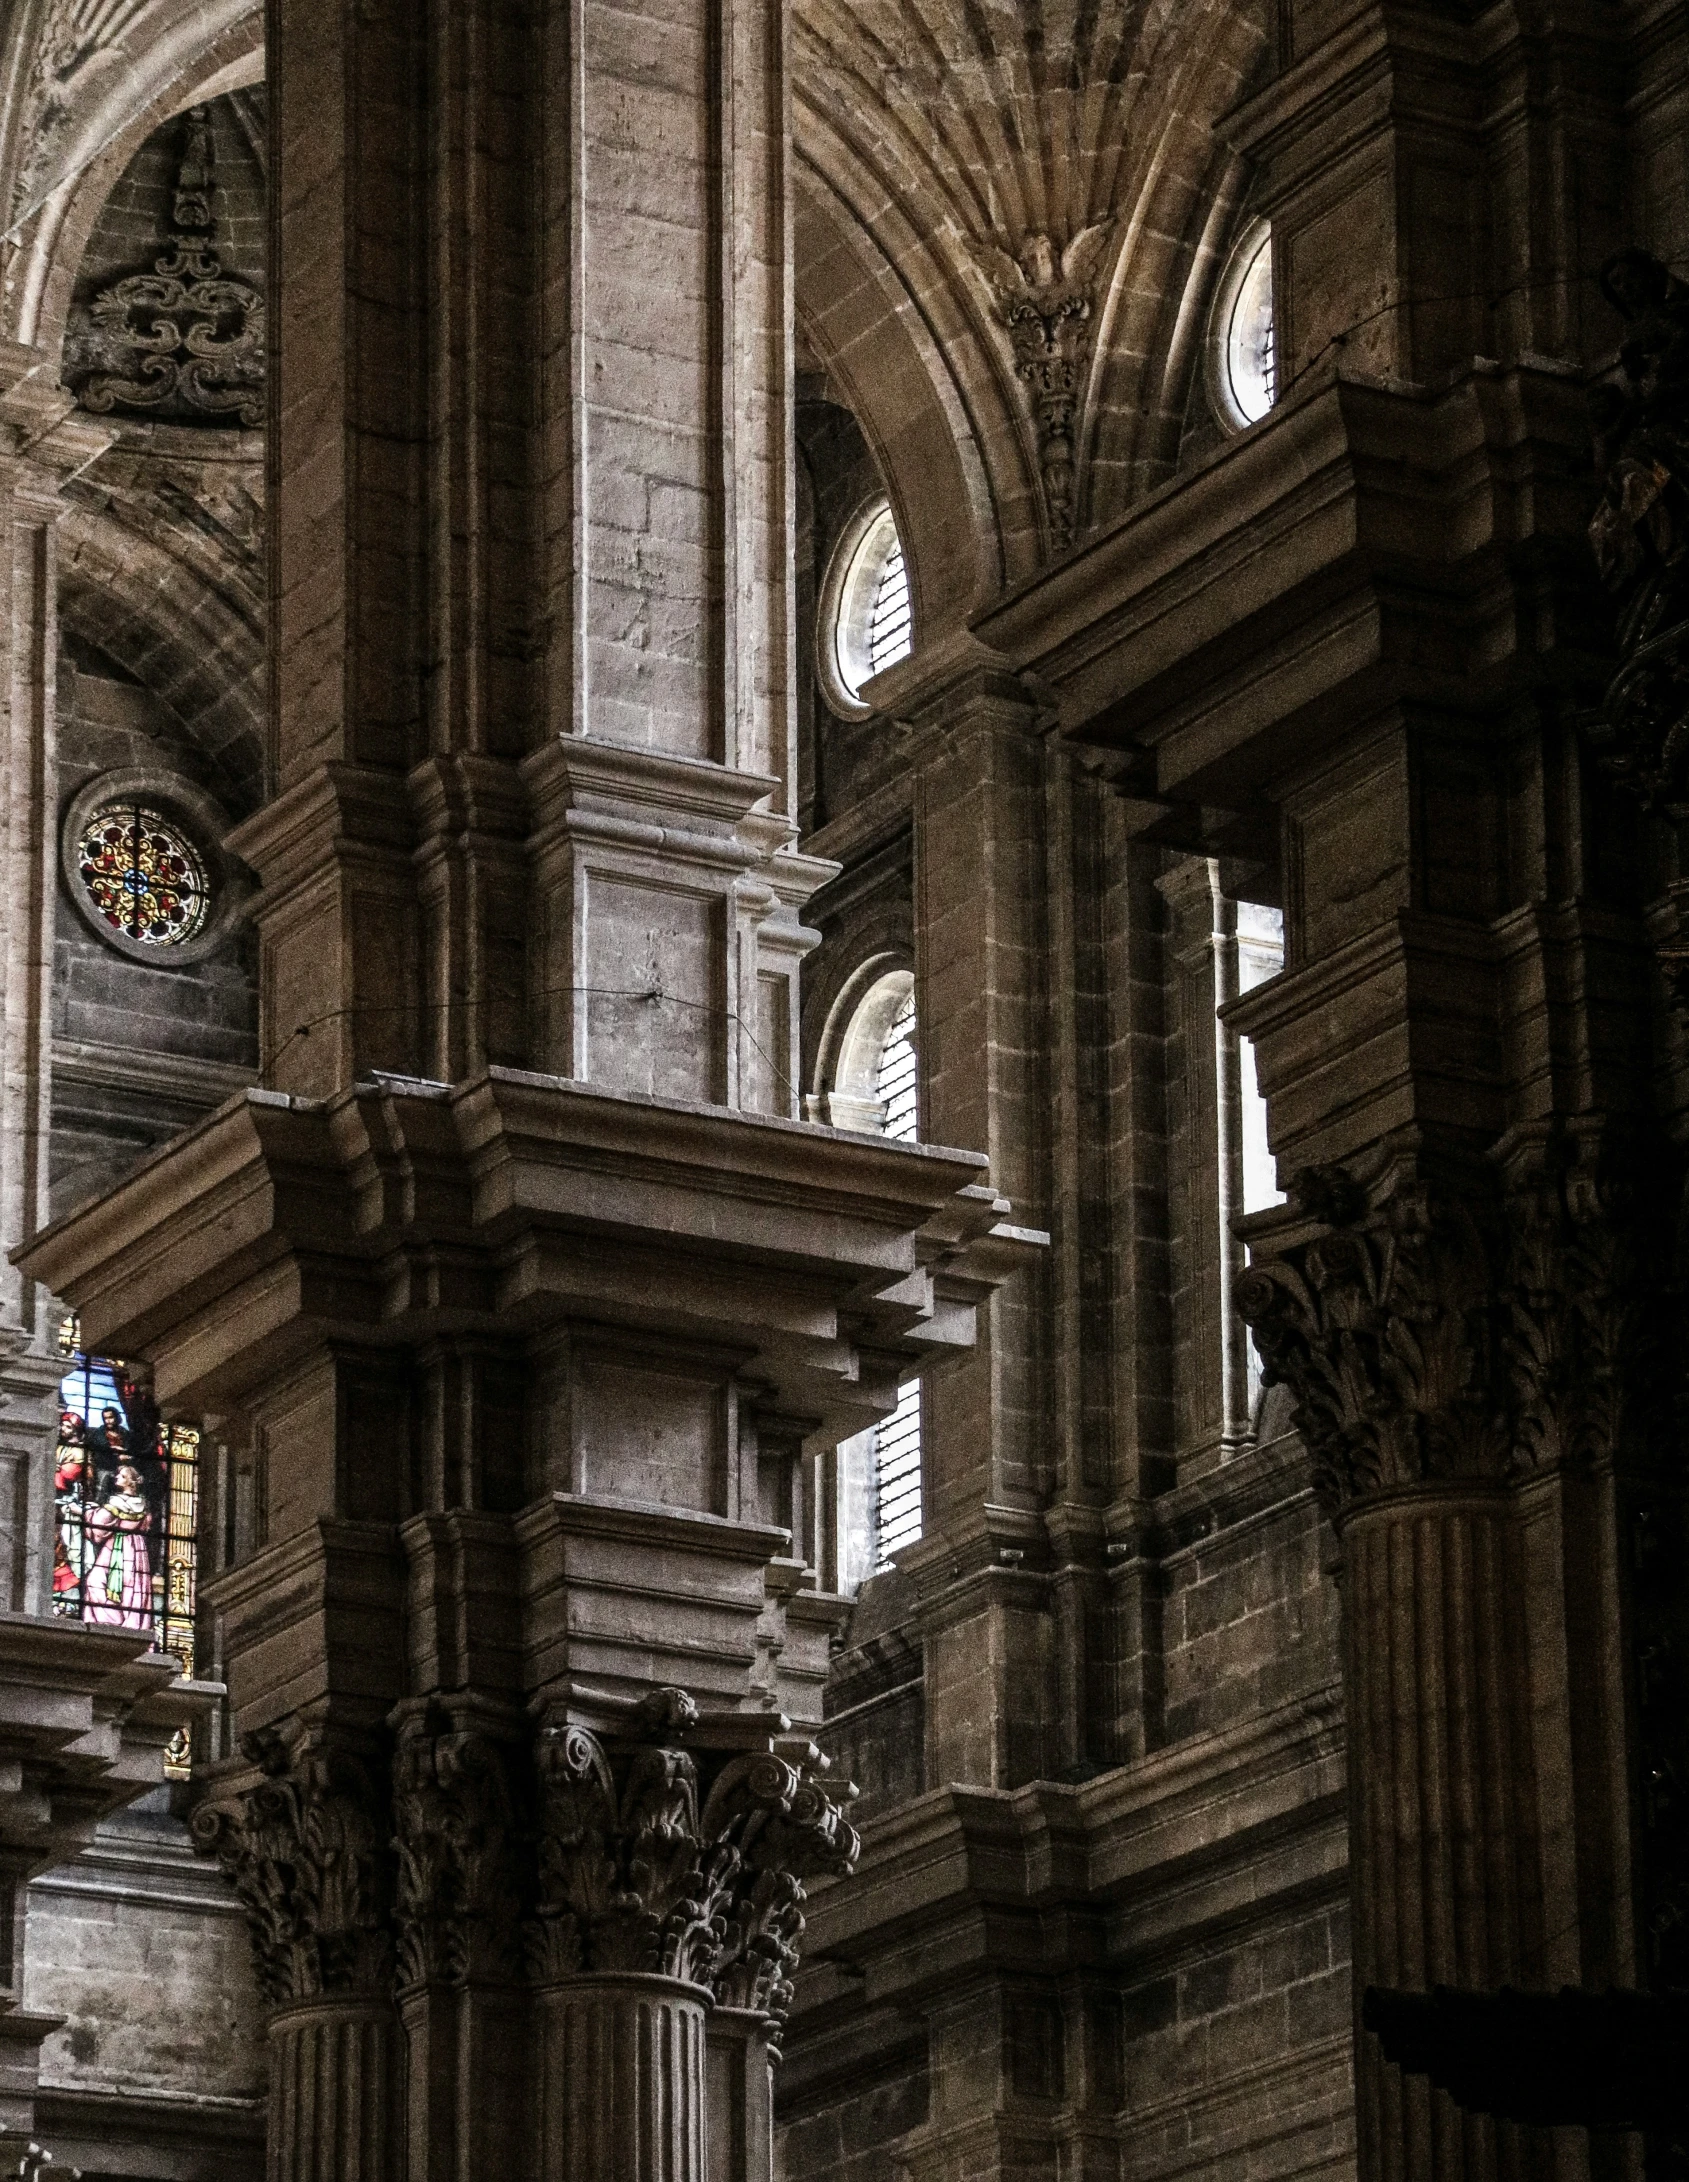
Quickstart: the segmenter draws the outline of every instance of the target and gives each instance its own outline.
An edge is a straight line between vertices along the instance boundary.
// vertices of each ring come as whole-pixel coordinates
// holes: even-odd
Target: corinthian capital
[[[519,1828],[505,1749],[492,1735],[454,1719],[439,1705],[430,1703],[402,1710],[394,1763],[394,1847],[397,1855],[396,1920],[399,1989],[477,1979],[508,1981],[519,1977],[522,1891],[518,1858]]]
[[[385,1791],[365,1757],[316,1732],[263,1730],[245,1738],[245,1752],[262,1770],[258,1784],[231,1798],[202,1805],[192,1823],[199,1847],[220,1857],[247,1912],[261,1992],[272,2005],[321,1997],[378,1997],[391,1986],[392,1943],[389,1919],[391,1876]]]
[[[808,1748],[796,1759],[770,1748],[733,1754],[685,1745],[709,1731],[685,1693],[666,1689],[645,1702],[620,1734],[601,1734],[559,1717],[545,1723],[536,1749],[540,1792],[539,1899],[532,1944],[535,1974],[542,1979],[620,1972],[657,1973],[698,1985],[725,2005],[754,2009],[777,2022],[785,2013],[802,1933],[805,1877],[852,1868],[858,1837],[817,1775],[826,1761]]]
[[[758,2013],[768,2020],[776,2035],[789,2010],[804,1928],[805,1880],[825,1874],[845,1875],[855,1866],[860,1837],[810,1767],[771,1754],[737,1761],[725,1770],[712,1792],[704,1817],[705,1830],[732,1844],[735,1864],[712,1985],[718,2003]],[[816,1751],[811,1758],[820,1765],[827,1763]]]
[[[1253,1329],[1268,1380],[1286,1382],[1295,1398],[1294,1420],[1312,1455],[1316,1488],[1330,1511],[1338,1514],[1359,1497],[1440,1477],[1486,1479],[1504,1475],[1510,1455],[1496,1334],[1497,1291],[1483,1237],[1466,1201],[1409,1173],[1398,1173],[1380,1200],[1368,1208],[1354,1180],[1340,1170],[1315,1170],[1299,1178],[1294,1193],[1302,1210],[1323,1221],[1322,1233],[1250,1269],[1238,1286],[1238,1307]]]

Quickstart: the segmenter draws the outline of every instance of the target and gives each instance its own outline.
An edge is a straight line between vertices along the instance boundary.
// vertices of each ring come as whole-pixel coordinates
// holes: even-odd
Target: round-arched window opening
[[[915,1041],[915,1008],[912,988],[905,996],[886,1033],[876,1073],[876,1092],[882,1111],[881,1131],[887,1137],[912,1143],[918,1136],[918,1068]]]
[[[913,973],[908,969],[867,966],[854,978],[834,1010],[835,1028],[823,1042],[834,1058],[821,1079],[829,1087],[809,1103],[810,1116],[836,1127],[912,1142],[919,1140],[919,1067]]]
[[[817,629],[818,670],[830,705],[845,718],[866,718],[873,711],[860,694],[868,681],[910,654],[913,642],[912,603],[908,568],[893,512],[884,495],[876,495],[853,518],[837,542],[823,587]]]
[[[1261,420],[1273,406],[1277,392],[1271,238],[1267,223],[1257,219],[1247,227],[1235,246],[1220,285],[1210,330],[1208,364],[1210,392],[1223,420],[1233,429],[1242,429]]]
[[[138,960],[176,967],[199,959],[221,942],[238,905],[231,869],[218,844],[230,821],[212,798],[192,783],[156,773],[111,773],[89,781],[73,799],[63,821],[61,856],[68,892],[86,924],[113,948]]]
[[[206,863],[184,830],[159,810],[129,798],[97,808],[84,825],[74,849],[77,875],[98,921],[135,943],[162,949],[175,948],[194,938],[205,926],[212,902]]]

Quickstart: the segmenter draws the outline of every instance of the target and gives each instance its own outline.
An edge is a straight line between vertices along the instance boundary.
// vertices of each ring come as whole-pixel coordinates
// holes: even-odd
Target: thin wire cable
[[[1555,285],[1562,280],[1586,284],[1599,284],[1600,269],[1575,268],[1568,271],[1528,278],[1503,289],[1475,288],[1425,296],[1397,297],[1331,334],[1312,358],[1287,379],[1274,401],[1275,408],[1301,379],[1314,371],[1332,349],[1342,347],[1353,334],[1393,312],[1439,304],[1478,301],[1498,305],[1514,296]],[[1660,260],[1673,273],[1689,270],[1689,259]]]
[[[717,1009],[707,1002],[696,1001],[655,988],[627,989],[589,986],[549,987],[531,997],[542,1000],[568,995],[578,999],[601,997],[647,1003],[667,1003],[717,1017],[747,1040],[788,1095],[796,1094],[797,1086],[736,1011]],[[483,997],[456,1000],[350,1004],[327,1011],[293,1027],[263,1059],[255,1080],[256,1086],[268,1088],[267,1080],[279,1059],[295,1041],[328,1024],[375,1015],[437,1015],[455,1006],[475,1011],[491,1004]]]

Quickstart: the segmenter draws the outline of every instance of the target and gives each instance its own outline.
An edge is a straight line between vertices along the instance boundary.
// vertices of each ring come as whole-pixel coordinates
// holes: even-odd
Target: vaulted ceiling
[[[1216,264],[1233,224],[1244,178],[1219,125],[1261,61],[1266,0],[794,0],[794,128],[799,170],[798,299],[807,341],[855,406],[900,504],[927,630],[942,626],[1165,479],[1175,460]],[[0,49],[0,337],[50,344],[64,320],[71,281],[104,197],[147,132],[172,111],[262,74],[262,11],[249,0],[12,0]]]

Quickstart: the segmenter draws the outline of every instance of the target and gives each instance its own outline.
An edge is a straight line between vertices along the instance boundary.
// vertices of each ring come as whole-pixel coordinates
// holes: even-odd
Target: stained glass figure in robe
[[[119,1362],[82,1352],[73,1318],[60,1334],[67,1367],[61,1383],[55,1495],[54,1611],[64,1617],[148,1633],[157,1649],[173,1652],[185,1673],[192,1674],[198,1433],[181,1427],[164,1427],[150,1397]]]

